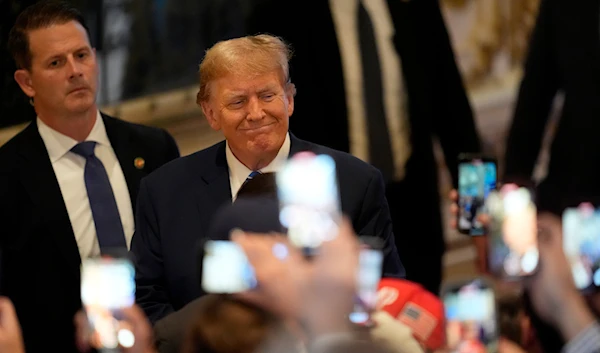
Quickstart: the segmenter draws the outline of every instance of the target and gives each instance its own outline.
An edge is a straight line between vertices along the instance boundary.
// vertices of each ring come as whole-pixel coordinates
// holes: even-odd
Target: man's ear
[[[290,82],[286,85],[285,94],[286,92],[286,97],[288,101],[288,107],[287,109],[288,117],[292,116],[292,115],[294,111],[294,105],[295,101],[294,101],[296,93],[296,85]]]
[[[29,71],[28,71],[24,69],[19,69],[15,71],[14,76],[15,81],[16,81],[22,90],[27,96],[31,98],[35,96],[35,91],[32,85],[31,75],[30,75]]]
[[[200,102],[200,103],[203,113],[212,129],[218,132],[221,128],[220,122],[217,116],[217,113],[213,106],[208,102],[208,101],[204,100]]]

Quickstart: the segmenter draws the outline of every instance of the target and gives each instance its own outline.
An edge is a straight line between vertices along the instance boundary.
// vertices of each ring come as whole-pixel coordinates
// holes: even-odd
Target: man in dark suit
[[[133,214],[140,180],[150,172],[179,155],[175,141],[164,131],[129,123],[101,114],[96,106],[97,62],[81,15],[67,4],[43,1],[25,10],[18,18],[10,36],[10,50],[19,68],[15,73],[15,79],[34,106],[38,118],[0,149],[0,210],[2,261],[1,291],[14,302],[22,327],[27,352],[45,352],[49,350],[75,351],[73,316],[81,308],[80,289],[80,264],[82,259],[105,254],[114,248],[127,249],[134,231]]]
[[[434,156],[432,138],[439,138],[455,187],[457,183],[457,159],[460,152],[479,152],[479,143],[471,111],[456,64],[448,36],[437,0],[299,0],[293,1],[261,0],[248,20],[248,34],[270,33],[284,38],[294,47],[294,56],[290,62],[291,72],[299,89],[298,99],[300,103],[290,124],[290,131],[301,138],[352,154],[371,163],[381,170],[387,183],[386,192],[398,248],[409,280],[418,282],[434,293],[438,293],[442,277],[442,255],[445,249],[438,186],[438,170]],[[369,92],[379,92],[373,98]],[[381,82],[373,82],[380,75]]]
[[[600,159],[598,144],[600,105],[600,86],[598,82],[600,78],[600,1],[575,2],[560,0],[542,0],[537,21],[530,42],[530,47],[513,120],[508,136],[505,166],[505,180],[527,181],[531,180],[549,119],[554,99],[558,92],[565,93],[559,124],[556,129],[551,149],[551,155],[546,178],[539,184],[537,196],[538,207],[560,215],[565,207],[575,206],[584,201],[600,203],[600,168],[597,163]]]
[[[512,124],[508,135],[505,159],[504,182],[530,183],[549,121],[554,100],[558,92],[563,92],[564,98],[559,123],[555,130],[550,152],[550,159],[546,176],[539,184],[536,191],[536,203],[539,210],[561,215],[565,208],[578,206],[582,201],[600,205],[600,149],[598,136],[600,131],[600,42],[600,1],[542,0],[536,24],[530,40],[530,45]],[[533,313],[532,319],[545,352],[559,352],[563,343],[558,333],[548,325],[543,324],[538,316]]]
[[[291,83],[288,69],[289,49],[286,44],[276,37],[265,35],[244,37],[218,43],[208,51],[200,67],[200,90],[197,98],[211,127],[222,131],[226,140],[204,150],[165,165],[142,181],[136,214],[137,226],[131,248],[136,260],[136,295],[138,303],[153,322],[181,308],[201,295],[197,277],[195,249],[198,241],[206,238],[209,226],[218,207],[231,202],[247,178],[255,172],[276,172],[286,161],[289,156],[301,151],[332,155],[336,163],[341,197],[342,211],[350,217],[358,234],[381,237],[385,245],[384,271],[387,277],[404,277],[404,269],[397,254],[381,174],[373,167],[347,154],[301,140],[288,133],[288,121],[294,110],[295,86]]]

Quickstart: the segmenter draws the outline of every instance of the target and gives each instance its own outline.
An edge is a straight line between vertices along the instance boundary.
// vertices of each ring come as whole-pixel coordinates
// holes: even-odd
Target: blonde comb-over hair
[[[284,40],[276,36],[264,34],[241,37],[219,42],[209,49],[201,63],[199,69],[200,88],[196,98],[198,104],[209,99],[210,95],[210,83],[218,79],[231,74],[255,77],[276,70],[281,70],[282,85],[292,87],[289,74],[289,61],[292,55],[292,49]]]

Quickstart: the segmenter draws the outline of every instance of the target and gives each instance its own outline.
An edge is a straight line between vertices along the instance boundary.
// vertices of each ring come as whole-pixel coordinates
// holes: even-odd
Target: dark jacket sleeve
[[[376,236],[383,240],[384,244],[383,253],[384,251],[383,277],[405,278],[406,273],[399,256],[395,243],[388,203],[385,196],[385,188],[383,178],[381,174],[378,170],[373,169],[373,174],[365,191],[361,211],[354,225],[359,236]]]
[[[536,24],[531,38],[528,56],[526,60],[524,75],[522,80],[512,124],[508,135],[505,159],[505,180],[530,180],[540,151],[542,142],[553,101],[559,87],[559,81],[557,71],[556,57],[553,53],[553,44],[554,40],[552,19],[553,15],[552,4],[554,0],[542,0]]]
[[[480,141],[474,120],[472,111],[461,76],[458,69],[451,43],[438,1],[425,0],[421,2],[421,6],[425,6],[423,16],[430,25],[427,31],[431,36],[430,40],[431,44],[429,47],[432,51],[430,57],[436,61],[431,64],[433,77],[432,85],[434,94],[433,127],[435,133],[438,137],[444,154],[445,160],[453,180],[453,186],[457,188],[458,162],[458,154],[463,153],[476,153],[481,151]]]
[[[161,242],[155,210],[147,180],[143,179],[140,186],[138,197],[136,215],[136,229],[132,240],[131,247],[135,263],[136,295],[136,302],[144,311],[152,323],[174,311],[170,303],[167,290],[161,250]]]

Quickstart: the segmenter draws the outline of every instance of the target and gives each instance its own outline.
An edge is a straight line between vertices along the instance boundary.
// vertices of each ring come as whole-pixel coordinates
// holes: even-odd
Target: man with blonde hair
[[[377,169],[348,154],[301,140],[288,133],[289,119],[293,113],[295,88],[289,76],[288,65],[292,50],[279,38],[267,35],[258,35],[239,38],[221,42],[210,48],[200,66],[200,87],[198,101],[210,126],[215,130],[222,131],[225,141],[164,166],[141,182],[136,218],[138,223],[131,248],[136,260],[137,301],[153,322],[183,307],[201,295],[196,272],[196,242],[207,238],[208,227],[217,209],[224,204],[232,202],[237,192],[250,175],[255,172],[277,172],[288,157],[302,151],[310,151],[316,154],[328,154],[336,161],[342,210],[351,219],[357,234],[381,237],[385,244],[384,274],[388,277],[404,277],[404,270],[395,247],[382,176]]]

